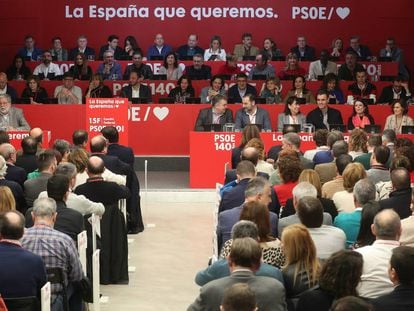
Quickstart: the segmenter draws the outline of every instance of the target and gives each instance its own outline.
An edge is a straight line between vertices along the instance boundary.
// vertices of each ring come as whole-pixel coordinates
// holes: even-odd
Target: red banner
[[[24,138],[29,136],[29,131],[8,131],[8,134],[10,142],[16,149],[17,150],[21,149],[21,143]],[[43,135],[42,148],[49,148],[50,146],[51,136],[51,132],[47,130],[43,130]]]

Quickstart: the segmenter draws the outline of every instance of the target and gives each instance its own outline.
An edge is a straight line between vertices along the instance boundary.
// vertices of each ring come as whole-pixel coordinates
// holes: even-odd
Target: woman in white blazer
[[[302,130],[303,126],[306,122],[306,116],[300,112],[299,108],[300,106],[298,102],[297,104],[296,97],[292,96],[286,100],[286,102],[284,112],[279,114],[278,117],[278,130],[280,133],[283,129],[284,124],[299,124]]]
[[[402,125],[403,126],[410,126],[414,125],[414,122],[412,118],[407,115],[408,111],[408,106],[404,100],[399,99],[392,102],[391,105],[392,114],[387,117],[384,129],[390,129],[394,130],[396,134],[401,134]]]

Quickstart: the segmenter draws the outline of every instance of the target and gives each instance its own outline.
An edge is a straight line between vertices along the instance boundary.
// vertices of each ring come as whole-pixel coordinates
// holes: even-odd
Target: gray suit
[[[255,276],[252,271],[241,270],[233,272],[230,276],[209,282],[201,288],[200,294],[194,302],[188,307],[187,311],[195,311],[199,310],[208,311],[217,311],[222,302],[225,289],[226,289],[237,283],[246,283],[255,294],[256,296],[256,302],[260,311],[275,311],[286,310],[285,291],[284,286],[277,280],[267,277]]]
[[[48,173],[41,173],[39,177],[32,179],[26,180],[24,183],[24,188],[25,196],[28,207],[32,207],[33,206],[33,202],[37,199],[40,193],[47,190],[47,184],[48,180],[52,175]]]
[[[267,130],[271,131],[272,130],[271,123],[268,111],[257,107],[256,118],[255,124],[261,124],[263,129],[263,130]],[[250,120],[249,117],[243,108],[239,109],[236,113],[235,122],[235,129],[242,130],[246,125],[250,124]]]
[[[329,73],[332,73],[336,75],[338,74],[337,64],[333,62],[329,61],[328,62],[324,73],[322,70],[322,65],[320,60],[316,60],[318,61],[311,62],[309,66],[309,74],[308,79],[311,80],[317,80],[319,75],[320,76],[324,76]]]
[[[30,130],[30,126],[24,117],[22,109],[11,107],[8,114],[8,121],[5,121],[1,115],[0,118],[0,127],[7,127],[11,126],[17,130],[29,131]]]
[[[301,223],[298,215],[296,214],[290,216],[279,219],[278,228],[278,236],[281,237],[282,232],[284,228],[290,225],[295,224],[299,224]],[[323,215],[323,224],[326,225],[331,226],[332,224],[332,216],[328,213],[324,212]]]
[[[279,132],[282,132],[284,124],[290,124],[290,120],[289,119],[290,115],[286,115],[285,113],[280,113],[278,116],[278,124],[277,122]],[[297,116],[297,119],[298,123],[301,127],[301,131],[303,128],[303,126],[306,122],[306,116],[301,113]]]

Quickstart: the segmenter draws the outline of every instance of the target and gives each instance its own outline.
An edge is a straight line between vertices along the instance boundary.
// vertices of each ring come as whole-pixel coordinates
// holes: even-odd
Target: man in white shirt
[[[59,78],[62,74],[58,65],[53,63],[52,60],[52,56],[50,52],[46,50],[43,54],[43,62],[34,69],[33,74],[34,75],[39,77],[39,79],[44,80],[54,80]]]
[[[74,78],[72,74],[68,72],[66,72],[63,76],[63,84],[59,86],[56,87],[54,93],[54,97],[58,99],[58,103],[61,104],[82,104],[82,91],[80,87],[74,85]]]
[[[387,209],[380,212],[375,216],[373,224],[371,226],[372,233],[376,236],[376,241],[371,245],[362,247],[356,250],[358,252],[363,256],[363,270],[360,282],[357,289],[360,296],[362,297],[371,299],[379,297],[389,293],[393,290],[393,285],[389,278],[388,271],[389,262],[392,255],[392,250],[400,245],[398,241],[402,231],[400,219],[397,213],[391,209]]]
[[[309,66],[309,75],[308,79],[311,80],[320,80],[319,77],[323,77],[327,74],[330,73],[337,75],[338,72],[336,63],[329,61],[329,52],[326,50],[322,50],[320,55],[320,59],[316,61],[311,62]]]

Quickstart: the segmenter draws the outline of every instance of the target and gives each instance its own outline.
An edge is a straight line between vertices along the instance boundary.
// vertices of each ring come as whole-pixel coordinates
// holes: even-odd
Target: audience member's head
[[[256,125],[252,124],[247,124],[244,128],[242,132],[242,137],[241,142],[239,146],[239,148],[244,148],[248,141],[252,139],[253,138],[260,138],[260,131],[258,127]]]
[[[0,186],[0,214],[8,211],[15,210],[16,208],[16,204],[14,196],[11,190],[8,186]]]
[[[39,145],[42,144],[43,138],[43,130],[41,128],[37,127],[33,128],[32,128],[29,133],[30,136],[36,139],[36,140]]]
[[[47,172],[53,174],[56,168],[57,164],[57,162],[55,154],[53,150],[51,149],[47,149],[40,153],[37,159],[38,168],[39,172]]]
[[[390,151],[388,147],[386,146],[377,146],[379,147],[375,147],[371,157],[371,165],[384,165],[386,164],[388,160],[390,155]]]
[[[382,134],[382,141],[383,145],[394,144],[394,143],[396,139],[396,134],[394,130],[390,129],[385,129]]]
[[[90,149],[92,153],[106,153],[107,146],[107,142],[106,138],[102,135],[98,135],[94,137],[93,137],[90,142]]]
[[[52,198],[56,201],[66,201],[67,195],[69,191],[69,179],[67,176],[63,175],[56,174],[48,179],[47,184],[47,188],[48,198]]]
[[[327,138],[327,145],[331,150],[335,142],[339,141],[344,140],[344,137],[342,132],[336,130],[332,130],[334,131],[329,132]]]
[[[377,240],[381,239],[382,240],[396,240],[398,241],[401,234],[401,223],[399,215],[392,209],[386,209],[379,212],[374,218],[373,223],[371,227],[373,233],[376,237]]]
[[[6,176],[7,172],[7,163],[3,156],[0,155],[0,178],[4,178]]]
[[[368,149],[368,151],[372,151],[375,147],[383,145],[382,144],[382,139],[381,135],[375,134],[376,135],[371,135],[368,139],[367,143]]]
[[[67,141],[63,139],[58,139],[54,141],[53,149],[57,150],[60,154],[62,159],[66,160],[67,162],[67,158],[70,152],[70,143]]]
[[[298,182],[308,182],[310,183],[316,188],[318,197],[320,197],[322,192],[321,187],[322,189],[322,187],[319,175],[315,170],[311,169],[306,169],[302,171],[298,179]]]
[[[234,240],[239,238],[250,237],[256,240],[258,240],[258,229],[257,225],[253,222],[248,220],[240,220],[234,225],[233,225],[231,233],[231,238]]]
[[[228,261],[231,272],[236,268],[246,268],[250,269],[255,272],[259,269],[261,260],[262,251],[260,246],[258,242],[250,237],[246,237],[233,240],[231,249],[230,254],[228,257]]]
[[[353,191],[354,200],[356,208],[357,207],[361,207],[368,202],[371,201],[375,200],[376,196],[376,189],[374,184],[367,178],[366,178],[359,180],[355,185]]]
[[[87,172],[90,177],[95,176],[99,176],[104,172],[105,168],[103,160],[99,157],[95,156],[91,156],[88,160],[87,165]]]
[[[359,180],[367,177],[366,172],[362,164],[360,163],[351,163],[346,166],[346,167],[342,174],[343,180],[343,185],[345,190],[349,192],[352,192],[355,184]]]
[[[25,225],[25,217],[19,212],[14,210],[12,211],[8,211],[4,213],[0,213],[0,240],[19,240],[23,237]]]
[[[299,151],[300,149],[301,141],[300,137],[297,133],[291,132],[290,132],[283,135],[282,145],[282,149],[291,149],[295,151]]]
[[[263,160],[265,158],[264,145],[263,141],[259,138],[252,138],[252,139],[248,141],[245,147],[246,148],[252,147],[256,149],[258,153],[259,159],[259,160]]]
[[[400,246],[393,249],[392,254],[390,261],[390,268],[389,272],[390,278],[394,285],[414,286],[414,248],[406,246]]]
[[[337,156],[335,162],[337,169],[338,175],[341,176],[342,176],[344,171],[348,164],[352,163],[352,156],[351,156],[348,154],[341,154],[338,158]]]
[[[247,202],[256,201],[265,204],[267,207],[271,200],[271,189],[268,181],[262,177],[255,177],[250,180],[249,181],[245,190],[245,201]]]
[[[403,168],[410,172],[413,170],[412,168],[410,159],[405,156],[401,155],[396,155],[398,156],[394,156],[391,162],[390,169],[391,172],[396,169],[399,168]]]
[[[249,288],[248,284],[242,283],[236,283],[230,287],[225,290],[222,303],[220,307],[220,311],[257,311],[255,293]]]
[[[23,139],[21,143],[23,154],[28,155],[35,155],[37,151],[37,142],[35,138],[28,136],[24,138]]]
[[[3,130],[0,130],[0,145],[4,143],[10,143],[9,135],[8,135],[7,131]]]
[[[296,182],[298,179],[302,171],[302,165],[300,160],[297,154],[295,153],[289,154],[285,154],[281,152],[277,161],[276,164],[279,171],[280,176],[284,184],[285,183],[292,182]]]
[[[375,215],[380,211],[380,207],[378,201],[368,201],[364,206],[361,213],[360,229],[355,243],[356,248],[365,246],[370,245],[375,241],[375,237],[372,231],[371,227],[373,223]]]
[[[339,140],[335,142],[334,142],[332,146],[332,155],[335,157],[333,158],[337,158],[342,155],[348,154],[349,148],[348,143],[343,140]]]
[[[82,148],[76,148],[69,154],[68,158],[68,162],[73,163],[76,167],[77,172],[82,174],[85,170],[87,166],[89,156],[86,150]]]
[[[16,160],[16,150],[13,145],[12,145],[8,143],[2,143],[4,144],[0,144],[0,155],[2,155],[7,162],[9,162],[14,163]]]
[[[56,203],[54,199],[49,197],[44,197],[46,198],[39,198],[34,201],[33,206],[32,212],[32,216],[34,223],[35,224],[39,222],[46,223],[49,225],[53,226],[56,220],[57,213],[56,212],[56,207],[57,209]]]
[[[240,216],[240,220],[248,220],[253,222],[257,225],[258,229],[259,238],[260,242],[265,242],[274,240],[271,233],[270,218],[268,206],[264,204],[256,201],[252,201],[244,203]]]
[[[327,144],[327,139],[329,131],[326,129],[317,129],[313,135],[313,139],[316,145],[316,146],[320,147],[321,146],[326,146]]]
[[[119,134],[117,129],[113,126],[106,126],[101,130],[101,134],[106,138],[109,143],[118,143],[119,139]]]
[[[410,175],[407,169],[403,168],[402,166],[391,171],[391,180],[393,187],[394,190],[403,190],[410,189],[411,185]]]
[[[256,173],[256,169],[254,165],[254,164],[249,161],[245,160],[239,162],[236,168],[236,173],[238,180],[246,179],[247,178],[251,179],[251,178],[255,177]]]
[[[244,160],[251,162],[254,166],[256,166],[259,160],[259,153],[257,149],[253,147],[245,147],[241,152],[241,158],[242,162]]]
[[[318,228],[322,226],[323,220],[323,207],[319,199],[312,197],[304,197],[298,201],[296,208],[297,214],[302,224],[309,228]]]
[[[357,128],[355,128],[355,129],[351,131],[349,138],[349,150],[352,151],[358,152],[362,152],[366,153],[367,151],[367,142],[368,140],[366,132],[364,130]]]
[[[82,129],[77,129],[79,130],[75,130],[72,135],[72,141],[74,145],[80,147],[84,148],[87,144],[88,140],[88,133],[87,131]]]
[[[292,192],[293,200],[293,204],[296,210],[296,208],[299,201],[299,200],[305,197],[312,197],[317,198],[317,190],[314,185],[308,182],[300,182],[293,188]]]
[[[374,311],[373,306],[368,302],[361,298],[353,296],[346,296],[335,301],[332,306],[330,310],[333,311]]]

